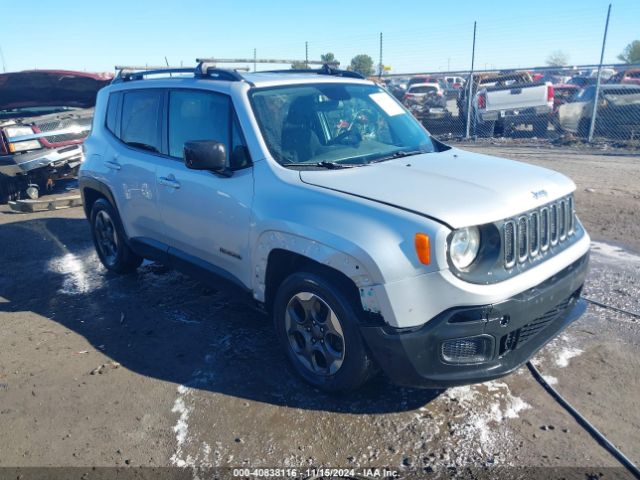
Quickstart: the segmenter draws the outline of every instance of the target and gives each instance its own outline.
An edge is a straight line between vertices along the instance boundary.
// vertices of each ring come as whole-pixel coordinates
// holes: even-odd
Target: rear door
[[[167,99],[167,156],[158,167],[157,176],[160,209],[164,225],[164,235],[172,253],[179,258],[222,274],[228,274],[245,285],[250,285],[249,256],[249,235],[253,187],[253,170],[248,159],[243,138],[237,122],[230,97],[210,91],[176,89],[168,92]],[[214,140],[225,144],[228,163],[234,174],[228,178],[207,171],[188,170],[183,161],[183,147],[185,142],[194,140]]]
[[[105,165],[108,171],[109,183],[113,188],[118,210],[129,238],[144,238],[157,240],[162,231],[161,221],[157,203],[156,170],[160,155],[162,134],[161,129],[162,106],[164,91],[156,89],[142,89],[140,90],[129,90],[111,95],[108,110],[107,127],[118,140],[111,142],[111,147],[105,156]]]

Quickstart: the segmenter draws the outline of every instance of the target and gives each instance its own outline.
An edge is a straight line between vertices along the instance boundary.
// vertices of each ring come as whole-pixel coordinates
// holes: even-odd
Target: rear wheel
[[[546,138],[548,129],[548,122],[545,118],[545,120],[537,120],[537,121],[533,123],[533,134],[535,137],[542,138]]]
[[[356,311],[353,304],[344,294],[344,290],[337,288],[320,275],[309,272],[299,272],[291,275],[283,282],[278,291],[274,303],[274,322],[278,338],[296,372],[307,382],[320,389],[331,392],[350,390],[357,388],[366,382],[374,371],[373,361],[367,351],[359,331]]]
[[[126,238],[117,213],[111,204],[105,198],[100,198],[93,204],[90,217],[91,229],[94,244],[99,257],[103,265],[110,271],[121,274],[133,272],[141,263],[143,259],[132,251],[126,243]]]

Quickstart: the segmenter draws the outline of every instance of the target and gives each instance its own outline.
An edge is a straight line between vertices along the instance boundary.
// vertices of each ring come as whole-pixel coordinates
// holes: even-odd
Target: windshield
[[[393,155],[434,152],[434,146],[428,134],[414,118],[391,96],[384,90],[374,85],[334,84],[303,85],[257,89],[251,92],[252,103],[264,140],[275,160],[282,164],[310,165],[327,162],[332,164],[359,165],[382,160]]]

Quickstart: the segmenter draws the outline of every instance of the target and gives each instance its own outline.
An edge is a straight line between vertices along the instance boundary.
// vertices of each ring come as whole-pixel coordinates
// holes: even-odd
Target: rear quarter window
[[[112,133],[117,136],[119,135],[118,128],[118,114],[120,110],[119,107],[121,96],[121,92],[116,92],[109,95],[106,118],[106,128]]]
[[[161,110],[163,91],[157,90],[139,90],[137,91],[128,91],[124,93],[122,104],[122,110],[120,139],[126,144],[132,147],[150,151],[160,152],[161,148]]]

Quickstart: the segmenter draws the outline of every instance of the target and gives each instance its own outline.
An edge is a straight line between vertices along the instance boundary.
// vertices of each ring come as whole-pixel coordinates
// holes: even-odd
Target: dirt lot
[[[508,466],[549,467],[578,467],[575,478],[622,478],[616,462],[538,385],[525,368],[500,381],[437,392],[398,388],[379,377],[359,393],[337,397],[325,396],[297,380],[276,348],[270,320],[225,295],[156,264],[144,264],[136,275],[125,277],[108,275],[96,259],[81,208],[33,214],[14,214],[0,207],[0,223],[0,389],[0,467],[57,466],[306,467],[385,467],[402,472],[465,472],[465,467],[492,467],[494,472],[514,472]],[[466,146],[471,149],[551,167],[571,175],[578,185],[577,202],[580,217],[594,237],[591,269],[585,296],[640,313],[640,255],[638,222],[640,157],[632,155],[526,147]],[[586,315],[537,355],[535,362],[559,391],[635,462],[640,462],[640,417],[636,403],[640,395],[640,335],[638,319],[591,305]],[[548,470],[534,470],[539,478],[550,476]]]

